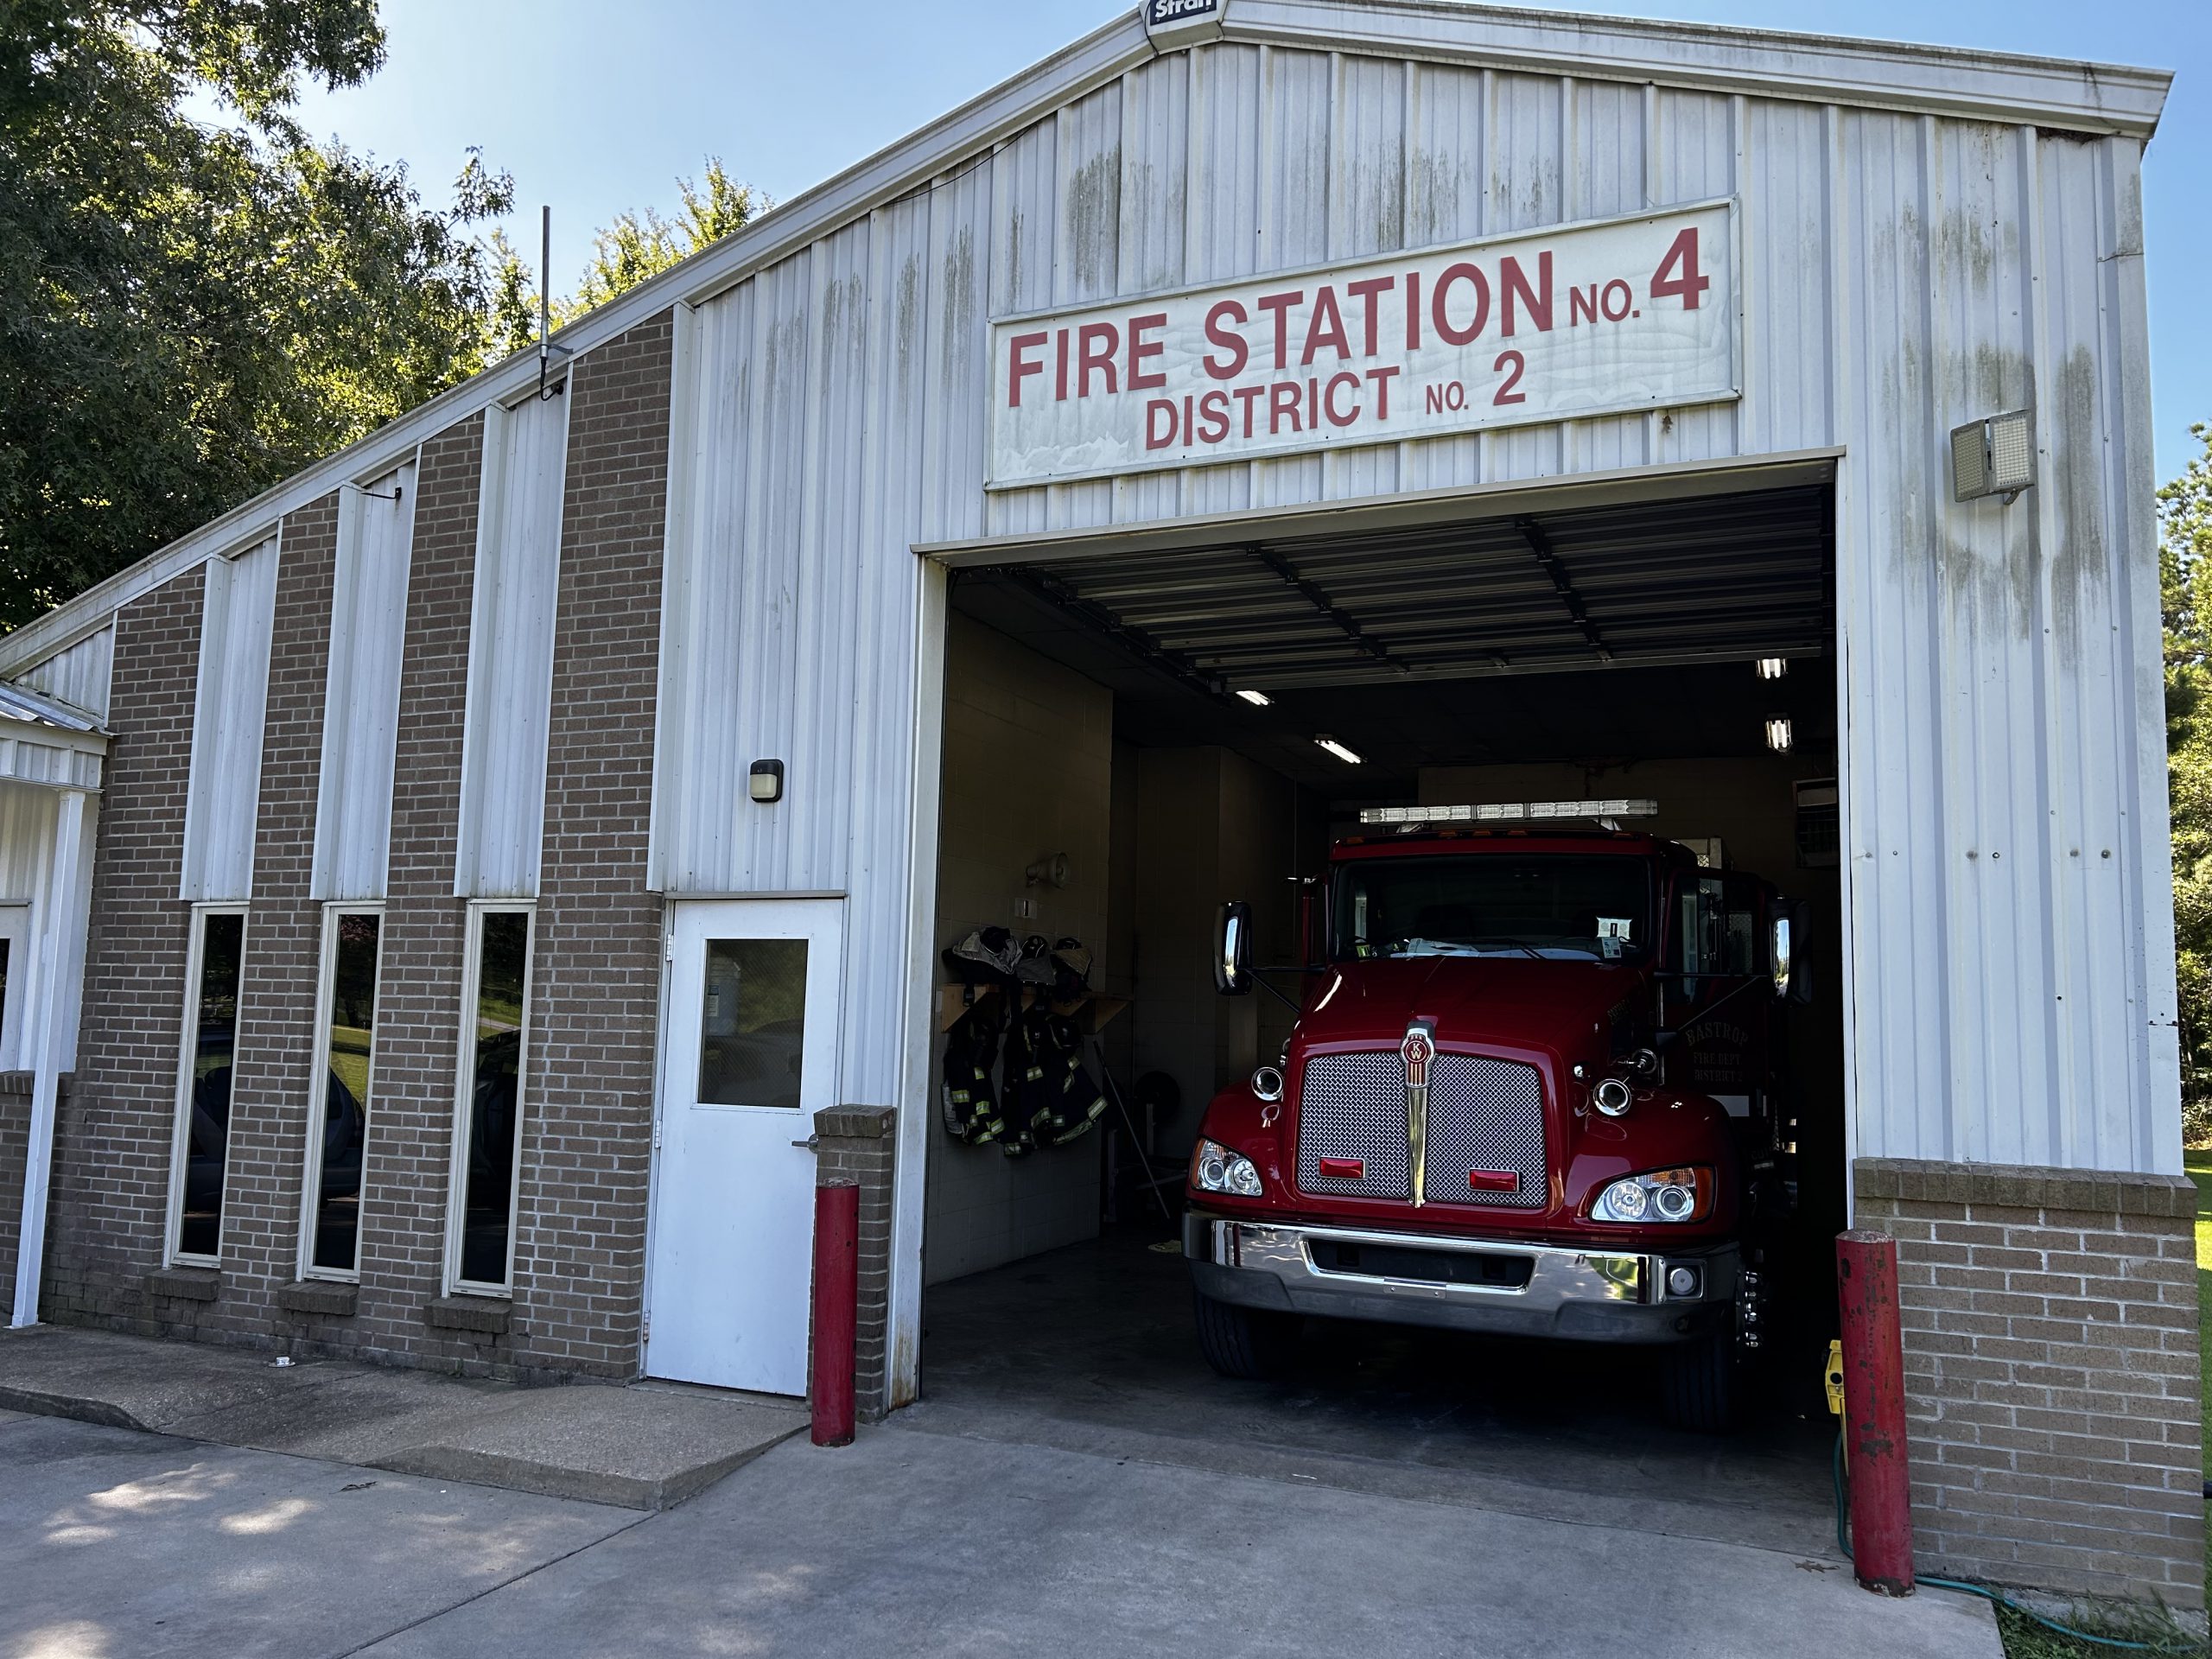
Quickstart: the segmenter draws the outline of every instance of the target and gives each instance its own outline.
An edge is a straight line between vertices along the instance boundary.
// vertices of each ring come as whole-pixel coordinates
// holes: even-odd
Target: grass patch
[[[2122,1609],[2101,1611],[2081,1610],[2063,1620],[2082,1630],[2122,1641],[2140,1643],[2153,1654],[2197,1656],[2205,1652],[2204,1647],[2156,1610]],[[1995,1611],[2005,1659],[2113,1659],[2129,1649],[2096,1643],[2053,1631],[2024,1614],[2000,1605]]]

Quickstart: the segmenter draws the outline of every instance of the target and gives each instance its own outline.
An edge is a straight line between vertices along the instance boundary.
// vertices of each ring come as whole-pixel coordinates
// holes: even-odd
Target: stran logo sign
[[[989,486],[994,488],[1452,434],[1498,426],[1727,401],[1738,396],[1738,311],[1733,204],[1721,203],[998,323],[995,327]]]
[[[1154,29],[1217,16],[1222,10],[1223,0],[1147,0],[1145,15],[1147,27]]]

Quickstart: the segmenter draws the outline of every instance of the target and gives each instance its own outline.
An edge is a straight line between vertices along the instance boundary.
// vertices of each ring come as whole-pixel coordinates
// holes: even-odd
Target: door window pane
[[[739,1104],[798,1109],[800,1103],[808,944],[804,939],[738,939],[707,941],[698,1100],[703,1104]]]
[[[201,917],[200,971],[191,1012],[195,1031],[187,1105],[186,1167],[177,1245],[179,1254],[212,1258],[219,1255],[231,1105],[238,1001],[245,918],[242,914],[209,913]]]
[[[358,1228],[367,1113],[371,1086],[381,918],[371,912],[340,915],[329,995],[329,1035],[325,1060],[327,1090],[319,1147],[312,1153],[318,1163],[311,1260],[314,1267],[352,1273],[358,1267]]]
[[[477,995],[473,1032],[470,1094],[464,1131],[465,1198],[459,1278],[479,1285],[506,1286],[519,1128],[525,981],[530,941],[530,915],[521,912],[486,912],[480,917]]]

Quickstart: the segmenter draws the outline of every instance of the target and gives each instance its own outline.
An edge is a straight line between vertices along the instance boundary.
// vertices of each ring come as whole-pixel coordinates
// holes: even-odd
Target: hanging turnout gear
[[[1051,957],[1053,971],[1052,995],[1053,1001],[1065,1004],[1076,1001],[1089,994],[1092,957],[1090,949],[1075,938],[1063,937],[1052,947]]]
[[[1006,1131],[1005,1116],[995,1077],[1006,1020],[1006,998],[994,995],[966,1011],[948,1033],[943,1065],[943,1100],[946,1132],[964,1144],[982,1145],[995,1141]]]
[[[1038,1146],[1033,1123],[1044,1101],[1046,1057],[1043,1046],[1043,1020],[1050,1016],[1050,1008],[1041,1004],[1015,1012],[1004,1048],[1005,1132],[999,1144],[1007,1158],[1024,1157]]]
[[[1018,1045],[1022,1059],[1018,1094],[1014,1094],[1014,1115],[1029,1140],[1038,1146],[1062,1146],[1087,1132],[1106,1111],[1106,1099],[1084,1065],[1083,1037],[1075,1021],[1041,1001],[1020,1016],[1017,1042],[1008,1044],[1010,1080],[1014,1076],[1011,1063]]]
[[[941,957],[948,973],[965,988],[964,1003],[973,1006],[979,987],[1012,988],[1021,957],[1021,947],[1008,929],[995,926],[971,931],[957,944],[944,950]]]

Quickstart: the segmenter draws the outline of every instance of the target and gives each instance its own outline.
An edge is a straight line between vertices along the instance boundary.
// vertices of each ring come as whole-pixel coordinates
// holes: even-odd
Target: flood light
[[[1967,423],[1952,430],[1951,439],[1955,499],[1961,502],[2001,495],[2007,505],[2035,480],[2035,452],[2031,414],[2024,409]]]
[[[1758,676],[1763,681],[1777,681],[1786,677],[1789,668],[1788,659],[1783,658],[1762,658],[1757,663]]]
[[[749,778],[749,797],[754,803],[765,804],[775,804],[781,799],[784,789],[784,765],[779,760],[761,760],[752,763]]]
[[[1265,694],[1255,690],[1240,689],[1235,693],[1236,696],[1255,707],[1263,708],[1271,706],[1273,700]]]
[[[1765,721],[1765,738],[1769,748],[1777,753],[1789,753],[1793,747],[1793,731],[1791,720],[1785,716],[1771,716]]]
[[[1317,745],[1344,762],[1354,766],[1363,764],[1363,759],[1359,754],[1328,736],[1321,735],[1313,739]]]

